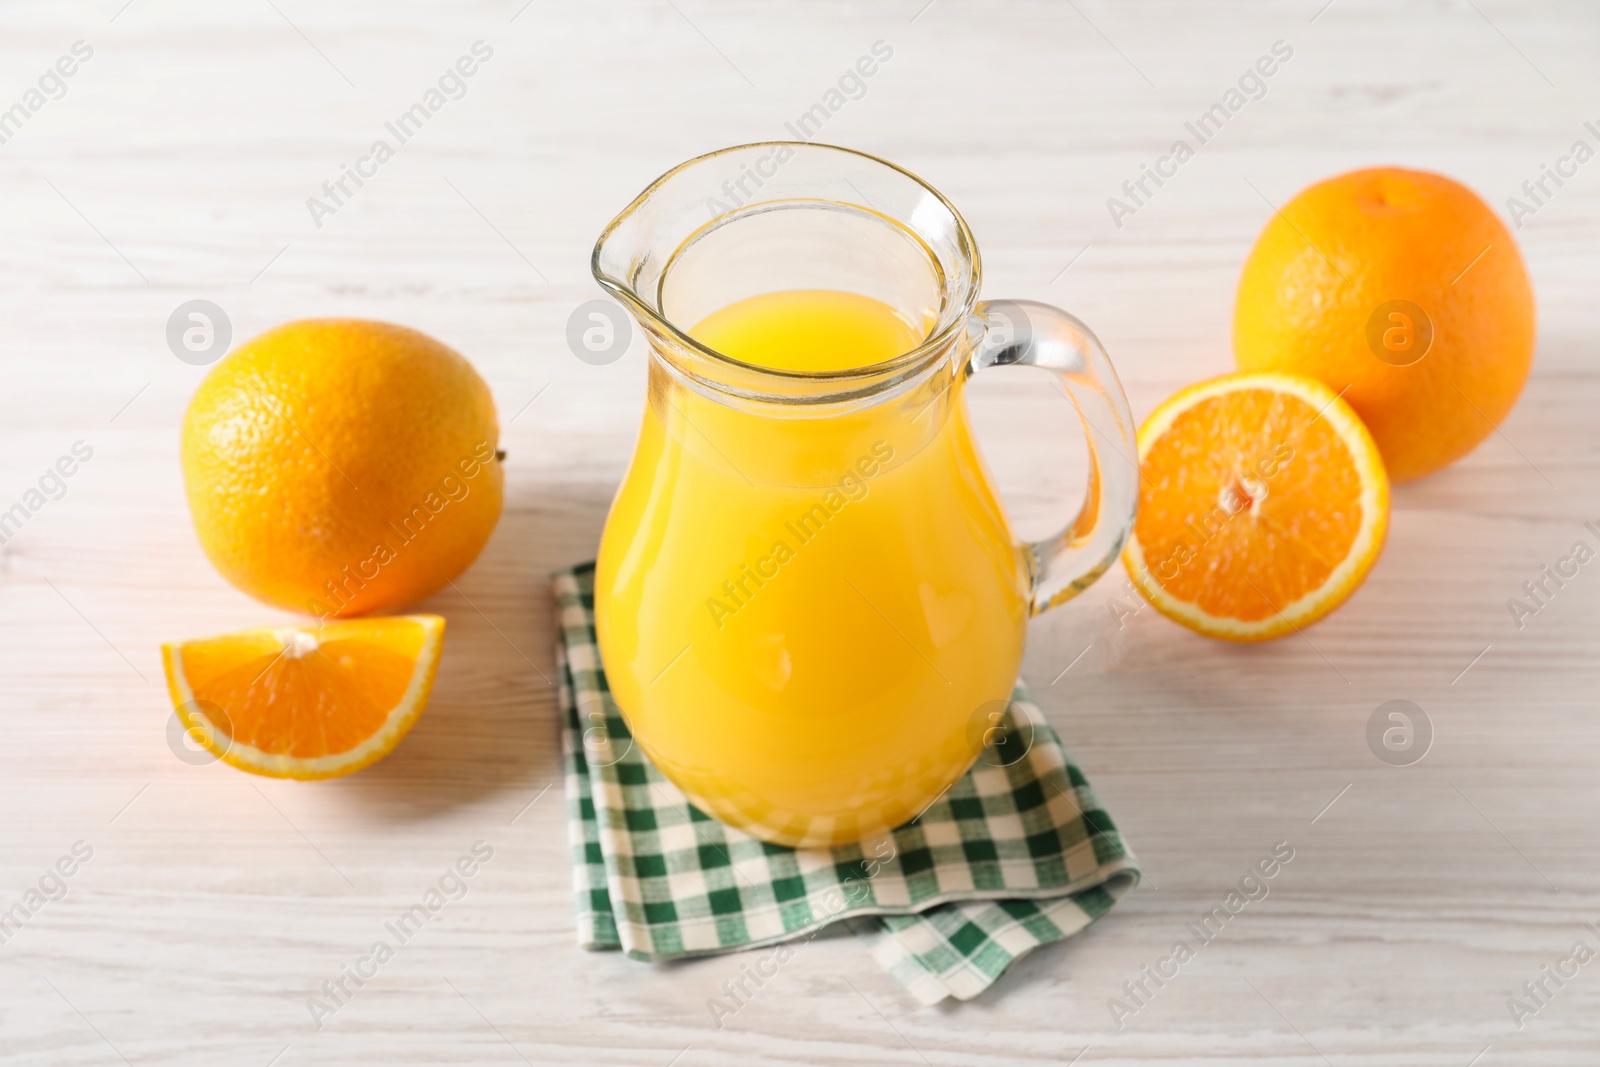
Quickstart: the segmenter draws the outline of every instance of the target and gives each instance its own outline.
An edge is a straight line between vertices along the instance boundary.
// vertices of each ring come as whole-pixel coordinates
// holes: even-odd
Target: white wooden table
[[[589,557],[631,447],[645,379],[642,343],[609,367],[580,363],[563,342],[568,314],[594,295],[587,254],[603,223],[667,166],[717,146],[778,137],[880,39],[894,54],[820,137],[882,154],[926,176],[966,211],[985,252],[988,294],[1055,300],[1088,320],[1107,342],[1140,417],[1178,386],[1231,368],[1230,307],[1240,261],[1272,208],[1310,181],[1359,165],[1393,162],[1440,169],[1473,185],[1498,209],[1600,119],[1600,12],[1589,2],[1333,0],[1218,4],[908,0],[877,4],[406,2],[14,0],[0,10],[0,109],[18,102],[80,40],[94,51],[0,146],[0,508],[10,508],[79,440],[94,453],[5,545],[0,581],[0,910],[24,901],[75,843],[93,855],[0,948],[0,1063],[60,1065],[446,1063],[499,1064],[1091,1064],[1572,1065],[1600,1063],[1600,962],[1586,965],[1518,1029],[1506,1002],[1600,923],[1600,566],[1589,566],[1519,631],[1504,603],[1599,520],[1600,161],[1587,163],[1518,233],[1540,297],[1540,343],[1531,383],[1501,432],[1447,472],[1398,489],[1387,552],[1355,599],[1304,638],[1241,649],[1204,641],[1146,611],[1113,622],[1120,573],[1033,626],[1025,673],[1145,865],[1151,881],[1083,936],[1028,957],[978,1002],[921,1010],[847,938],[817,940],[721,1031],[705,1005],[738,956],[659,969],[575,947],[551,670],[550,569]],[[440,337],[471,357],[495,389],[510,455],[507,512],[480,562],[454,592],[426,604],[452,627],[431,709],[392,758],[349,780],[303,786],[180,761],[169,746],[157,643],[279,619],[227,585],[206,563],[190,530],[176,456],[180,413],[204,370],[176,360],[163,335],[173,309],[199,297],[225,308],[237,341],[289,318],[346,314],[401,321]],[[973,387],[979,428],[1022,533],[1058,523],[1082,485],[1069,410],[1046,382],[1006,374]],[[1118,1031],[1106,1006],[1278,840],[1297,850],[1266,899],[1249,907]],[[1156,196],[1117,228],[1104,203],[1280,39],[1294,56]],[[307,1004],[479,840],[494,856],[451,903],[319,1030]],[[493,56],[353,197],[317,221],[305,206],[479,39]],[[1364,739],[1369,715],[1388,699],[1414,700],[1434,725],[1433,750],[1414,767],[1385,767]]]

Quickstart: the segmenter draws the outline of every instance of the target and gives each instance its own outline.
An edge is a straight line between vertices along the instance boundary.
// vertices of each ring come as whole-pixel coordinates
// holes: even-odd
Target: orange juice
[[[967,769],[980,748],[993,703],[1008,697],[1020,666],[1031,577],[974,445],[957,374],[918,398],[894,397],[823,412],[715,397],[693,388],[653,358],[649,399],[633,463],[614,503],[600,549],[595,586],[598,641],[613,696],[646,754],[698,807],[767,839],[793,845],[823,845],[860,839],[916,816]],[[836,371],[875,365],[917,347],[926,330],[871,297],[826,290],[793,290],[740,300],[710,315],[687,332],[702,345],[740,362],[790,373]]]

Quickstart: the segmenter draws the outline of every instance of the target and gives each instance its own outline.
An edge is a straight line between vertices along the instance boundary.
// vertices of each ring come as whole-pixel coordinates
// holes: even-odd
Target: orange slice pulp
[[[275,777],[317,779],[349,774],[381,759],[398,744],[427,704],[442,648],[445,619],[434,615],[414,615],[252,629],[162,646],[170,695],[179,717],[192,736],[222,760],[247,772]]]
[[[1180,391],[1151,414],[1138,433],[1141,479],[1138,517],[1122,559],[1133,583],[1159,612],[1205,635],[1236,641],[1265,641],[1313,624],[1342,603],[1360,585],[1381,552],[1389,520],[1389,481],[1372,436],[1348,404],[1321,382],[1295,374],[1249,372],[1223,376]]]

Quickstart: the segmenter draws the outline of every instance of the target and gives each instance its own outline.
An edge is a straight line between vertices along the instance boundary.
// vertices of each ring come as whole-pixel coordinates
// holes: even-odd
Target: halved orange
[[[170,694],[180,720],[195,739],[228,764],[254,774],[300,779],[322,779],[351,773],[381,759],[399,743],[426,705],[438,665],[446,622],[436,614],[369,618],[293,626],[259,628],[161,646]]]
[[[1346,600],[1367,575],[1381,551],[1389,522],[1389,481],[1373,438],[1350,406],[1322,382],[1303,376],[1270,371],[1226,375],[1180,391],[1151,413],[1138,434],[1141,480],[1138,517],[1122,559],[1133,583],[1159,612],[1205,635],[1236,641],[1264,641],[1313,624]]]

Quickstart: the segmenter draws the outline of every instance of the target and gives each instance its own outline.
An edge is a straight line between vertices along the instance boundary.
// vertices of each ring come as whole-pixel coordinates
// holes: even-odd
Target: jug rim
[[[981,263],[970,227],[955,205],[927,181],[904,167],[859,149],[813,141],[772,140],[731,145],[685,160],[658,176],[604,227],[591,253],[591,272],[603,289],[683,348],[732,368],[776,380],[847,386],[865,379],[879,379],[905,369],[918,366],[946,350],[963,327],[976,304],[981,286]],[[625,224],[639,215],[662,188],[679,175],[716,158],[753,149],[786,147],[798,151],[821,150],[849,155],[898,173],[935,199],[950,214],[956,228],[969,278],[962,293],[945,293],[958,299],[941,309],[939,324],[913,348],[882,361],[858,367],[824,371],[787,370],[745,362],[699,342],[641,296],[629,279],[619,278],[602,266],[602,256],[608,244]],[[753,199],[705,223],[695,234],[726,221],[729,214],[784,201],[800,202],[818,197],[782,197],[765,201]],[[868,204],[856,204],[860,209],[884,215]],[[693,236],[680,243],[680,249],[693,240]],[[905,220],[890,219],[903,226]]]

